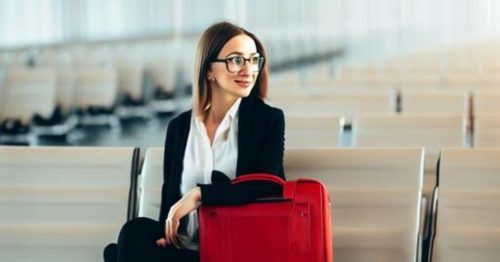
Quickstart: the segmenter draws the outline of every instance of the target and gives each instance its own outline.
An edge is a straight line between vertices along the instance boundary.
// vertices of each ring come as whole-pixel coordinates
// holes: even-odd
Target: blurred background
[[[471,92],[481,85],[496,85],[496,69],[500,67],[498,58],[497,37],[500,31],[500,2],[492,0],[289,0],[285,1],[273,0],[209,0],[0,0],[0,144],[58,145],[127,145],[134,146],[161,145],[168,121],[173,115],[190,107],[190,85],[196,42],[202,31],[212,23],[223,20],[234,22],[257,34],[267,47],[271,72],[271,89],[270,102],[293,114],[298,113],[283,103],[282,93],[301,95],[328,92],[362,90],[392,92],[384,113],[403,113],[403,90],[437,91],[464,91],[468,102]],[[345,105],[330,109],[329,113],[349,118],[362,111],[357,105]],[[348,128],[339,145],[347,146],[354,145]],[[466,103],[464,115],[471,118],[470,105]]]
[[[336,261],[427,261],[434,250],[437,261],[499,261],[500,230],[498,209],[500,160],[500,1],[496,0],[0,0],[0,261],[100,261],[102,247],[115,240],[121,226],[128,219],[138,216],[158,217],[161,194],[163,150],[167,125],[174,116],[191,107],[191,77],[197,40],[208,25],[224,20],[233,22],[255,33],[267,47],[270,70],[270,92],[266,102],[284,110],[286,118],[284,166],[289,179],[308,176],[324,181],[334,198],[333,226]],[[436,219],[437,210],[445,214]]]

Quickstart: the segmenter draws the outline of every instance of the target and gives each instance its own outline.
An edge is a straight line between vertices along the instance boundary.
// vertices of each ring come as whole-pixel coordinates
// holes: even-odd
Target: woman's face
[[[258,75],[258,67],[256,63],[260,56],[257,52],[257,48],[253,39],[246,35],[242,34],[234,37],[227,42],[221,50],[217,58],[219,60],[230,60],[227,62],[213,62],[207,76],[214,95],[221,92],[225,97],[232,98],[247,97],[250,93],[254,85]],[[242,60],[243,58],[247,60]]]

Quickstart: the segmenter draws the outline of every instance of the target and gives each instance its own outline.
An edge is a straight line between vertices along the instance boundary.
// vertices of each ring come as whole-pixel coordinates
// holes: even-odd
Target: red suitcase
[[[285,181],[273,175],[263,174],[252,174],[238,177],[231,183],[239,183],[247,181],[263,180],[277,183],[283,186],[283,198],[235,206],[201,206],[199,210],[200,258],[202,262],[303,262],[332,262],[333,258],[330,211],[330,204],[328,192],[323,184],[315,180],[309,179],[299,179],[295,181]]]

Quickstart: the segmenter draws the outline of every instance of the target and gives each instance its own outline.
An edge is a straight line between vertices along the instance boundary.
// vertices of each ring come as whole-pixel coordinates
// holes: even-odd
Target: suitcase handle
[[[278,176],[265,173],[256,173],[254,174],[247,174],[236,177],[233,181],[232,179],[232,184],[237,184],[242,182],[255,181],[263,181],[270,182],[278,184],[285,187],[286,181],[279,177]]]
[[[253,174],[246,174],[235,178],[231,183],[233,184],[237,184],[242,182],[257,181],[262,181],[271,182],[279,185],[283,187],[283,198],[286,199],[294,199],[296,181],[286,181],[279,177],[278,176],[266,173],[257,173]]]

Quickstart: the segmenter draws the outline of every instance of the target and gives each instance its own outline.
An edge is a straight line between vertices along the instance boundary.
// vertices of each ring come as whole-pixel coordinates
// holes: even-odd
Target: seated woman
[[[197,207],[202,203],[206,205],[234,205],[249,202],[259,197],[282,194],[280,186],[266,182],[250,182],[233,185],[228,182],[235,177],[251,173],[270,173],[284,179],[283,165],[284,143],[284,116],[281,110],[268,106],[263,101],[267,94],[268,84],[268,67],[265,60],[266,54],[264,47],[256,36],[242,28],[227,22],[222,22],[210,26],[203,34],[198,44],[193,81],[193,109],[179,115],[170,122],[167,132],[164,155],[164,181],[162,189],[162,201],[159,222],[148,218],[137,218],[126,223],[121,230],[117,244],[109,244],[104,251],[104,261],[169,261],[199,261]]]

